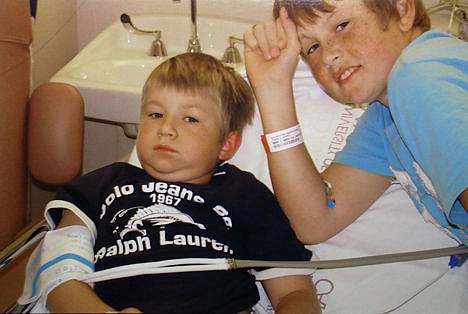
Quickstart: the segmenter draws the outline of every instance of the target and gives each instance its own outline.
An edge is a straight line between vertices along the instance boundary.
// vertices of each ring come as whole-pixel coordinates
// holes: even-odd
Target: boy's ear
[[[242,141],[242,133],[239,131],[231,131],[228,135],[224,142],[219,154],[219,160],[224,161],[228,160],[233,157],[235,153],[236,153]]]
[[[400,19],[399,19],[398,23],[402,31],[406,32],[412,29],[413,27],[416,13],[415,10],[415,5],[414,0],[397,0],[396,5],[397,10],[399,14]]]

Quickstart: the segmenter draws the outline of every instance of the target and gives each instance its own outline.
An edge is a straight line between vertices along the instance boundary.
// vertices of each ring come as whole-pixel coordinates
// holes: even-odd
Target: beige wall
[[[77,27],[76,5],[75,1],[65,0],[39,0],[38,4],[36,18],[33,25],[33,46],[32,50],[33,58],[33,86],[37,86],[41,83],[48,81],[50,77],[76,54],[78,50]]]

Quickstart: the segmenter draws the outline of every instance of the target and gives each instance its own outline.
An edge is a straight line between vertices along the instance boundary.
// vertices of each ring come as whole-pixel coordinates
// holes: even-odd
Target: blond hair
[[[143,106],[145,104],[148,91],[153,88],[174,88],[179,91],[193,93],[197,94],[202,93],[212,97],[219,103],[222,123],[221,132],[224,139],[230,131],[242,131],[245,126],[252,123],[255,110],[254,96],[250,87],[240,74],[230,67],[225,65],[217,59],[212,56],[202,53],[184,53],[168,59],[155,68],[148,78],[143,88],[142,99]]]
[[[279,11],[281,7],[285,7],[287,10],[290,18],[296,23],[300,25],[311,23],[313,23],[317,16],[314,12],[314,10],[325,12],[333,12],[334,6],[327,2],[327,0],[275,0],[273,11],[273,14],[276,19],[279,15]],[[397,0],[361,0],[367,8],[376,14],[381,19],[384,30],[388,26],[388,22],[393,18],[398,19],[399,15],[397,9]],[[414,0],[415,12],[416,12],[413,27],[419,27],[424,31],[430,30],[431,24],[430,19],[424,6],[421,0]]]

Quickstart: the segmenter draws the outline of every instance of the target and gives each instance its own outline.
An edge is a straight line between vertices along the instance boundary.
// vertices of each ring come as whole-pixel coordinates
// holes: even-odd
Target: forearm
[[[326,204],[323,182],[312,161],[306,149],[304,144],[281,151],[268,154],[268,162],[270,174],[274,191],[282,208],[288,217],[299,238],[307,243],[316,241],[310,238],[312,230],[317,230],[313,222],[324,221],[320,215],[322,211],[319,207]],[[293,95],[292,83],[284,78],[278,82],[273,76],[263,79],[254,89],[261,117],[264,135],[291,127],[298,124]]]
[[[306,243],[312,243],[319,242],[327,238],[328,233],[326,229],[327,216],[330,210],[326,205],[326,197],[324,183],[304,145],[304,144],[282,151],[268,154],[268,159],[270,175],[274,191],[280,205],[290,221],[291,225],[295,231],[300,240]]]
[[[64,313],[75,312],[73,313],[99,312],[103,313],[108,312],[115,312],[116,310],[102,301],[95,293],[93,289],[87,284],[83,282],[75,280],[70,280],[61,284],[52,290],[48,295],[46,307],[51,312]]]
[[[315,314],[321,313],[320,305],[317,297],[313,291],[309,290],[299,290],[293,292],[282,298],[279,304],[275,308],[275,313],[280,314],[284,313],[287,314],[293,314],[295,313],[300,314],[304,314],[308,313]]]
[[[116,310],[106,304],[97,296],[92,288],[86,283],[76,280],[69,280],[57,286],[48,294],[46,306],[49,311],[52,312],[64,313],[69,312],[81,313],[88,312],[105,312],[114,311]],[[68,210],[64,210],[58,228],[62,228],[75,225],[84,225],[81,219]]]
[[[334,234],[335,230],[328,230],[327,223],[327,215],[331,214],[326,204],[326,199],[324,183],[303,143],[292,148],[267,154],[270,174],[274,191],[282,208],[288,217],[298,237],[305,243],[314,243],[323,241]],[[292,87],[283,81],[281,86],[277,86],[273,80],[268,80],[255,89],[264,132],[266,134],[288,128],[298,123],[293,97]]]
[[[274,308],[275,313],[285,313],[289,314],[294,313],[304,314],[305,313],[321,313],[319,301],[316,294],[316,290],[309,275],[294,275],[275,278],[264,281],[262,283]]]
[[[292,226],[300,240],[309,244],[313,244],[325,241],[345,228],[364,212],[388,187],[392,181],[388,178],[345,165],[333,164],[323,173],[319,173],[304,143],[294,147],[271,153],[267,155],[271,180],[275,194],[283,210],[288,217]],[[255,89],[265,134],[288,128],[298,123],[293,98],[292,87],[288,85],[281,87],[273,80],[266,79],[263,84]],[[328,206],[324,179],[332,184],[331,195],[336,202],[334,209]]]
[[[320,231],[327,213],[324,184],[303,143],[298,146],[285,150],[268,154],[268,160],[270,175],[275,193],[282,208],[288,217],[299,238],[306,243],[318,242],[327,238],[328,234],[321,236],[325,232]],[[292,54],[283,60],[271,60],[269,64],[254,64],[248,67],[251,81],[255,94],[261,118],[264,134],[272,133],[277,131],[286,129],[298,124],[298,120],[294,100],[292,81],[297,55]],[[274,71],[266,76],[267,71],[256,69],[261,66],[271,65]],[[255,56],[246,55],[246,61],[253,61]]]
[[[286,150],[269,154],[268,158],[272,182],[275,193],[282,208],[288,217],[297,235],[304,243],[313,244],[325,241],[338,233],[354,221],[375,202],[378,198],[391,184],[391,178],[372,173],[345,165],[332,163],[323,173],[319,173],[315,167],[304,145],[300,145]],[[335,201],[334,207],[330,208],[328,203],[324,180],[331,183],[331,196]]]

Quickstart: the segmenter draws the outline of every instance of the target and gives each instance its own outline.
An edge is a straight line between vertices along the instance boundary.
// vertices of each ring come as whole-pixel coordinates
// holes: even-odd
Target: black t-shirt
[[[310,260],[311,254],[297,239],[271,191],[251,174],[229,164],[219,166],[209,185],[163,182],[148,175],[143,169],[124,163],[116,163],[86,174],[60,189],[55,198],[74,211],[80,210],[94,222],[98,234],[94,246],[96,271],[124,265],[181,258],[199,257],[204,258],[228,258],[266,260]],[[244,269],[239,270],[191,272],[135,276],[95,283],[95,292],[107,303],[117,309],[136,307],[145,312],[163,313],[236,313],[254,305],[259,299],[254,276]],[[57,217],[59,213],[52,209],[51,214]]]

